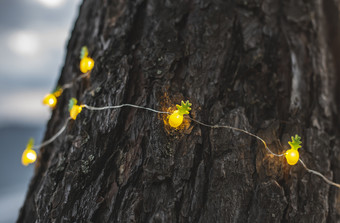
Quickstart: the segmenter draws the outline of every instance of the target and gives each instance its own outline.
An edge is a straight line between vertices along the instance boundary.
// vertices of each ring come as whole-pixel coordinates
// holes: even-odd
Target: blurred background
[[[25,148],[29,137],[35,138],[36,143],[40,143],[44,133],[45,126],[50,116],[50,110],[41,103],[44,96],[53,90],[60,73],[66,53],[66,45],[78,13],[81,0],[0,0],[0,102],[0,209],[0,223],[15,222],[17,218],[19,210],[23,203],[29,183],[34,171],[34,165],[24,167],[21,163],[21,155]]]

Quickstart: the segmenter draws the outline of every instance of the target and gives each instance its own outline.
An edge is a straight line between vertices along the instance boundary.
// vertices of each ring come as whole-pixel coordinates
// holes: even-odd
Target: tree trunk
[[[95,67],[89,80],[82,80],[63,93],[48,124],[45,139],[49,138],[59,130],[69,115],[67,106],[69,98],[76,97],[83,105],[102,106],[129,103],[162,110],[186,100],[192,103],[191,117],[209,124],[229,125],[250,131],[264,138],[273,152],[282,153],[289,148],[290,135],[302,135],[303,146],[300,150],[300,158],[311,168],[319,171],[336,182],[340,182],[340,150],[339,129],[340,90],[336,87],[340,79],[339,52],[339,0],[228,0],[189,0],[185,1],[165,0],[87,0],[83,3],[69,43],[65,64],[58,84],[62,85],[79,76],[79,53],[82,46],[87,44],[91,57],[95,58]],[[289,166],[284,157],[273,157],[265,149],[261,142],[245,134],[225,129],[213,129],[191,122],[182,129],[174,130],[167,126],[163,116],[144,110],[131,108],[97,111],[83,110],[75,121],[71,121],[62,135],[53,143],[42,148],[24,205],[21,210],[18,222],[306,222],[335,222],[340,220],[340,190],[327,184],[319,177],[308,173],[301,164]]]

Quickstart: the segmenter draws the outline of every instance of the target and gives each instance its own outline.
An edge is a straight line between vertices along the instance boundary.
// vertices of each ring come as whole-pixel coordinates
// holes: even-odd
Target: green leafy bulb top
[[[189,114],[190,109],[191,110],[190,106],[193,104],[189,103],[189,101],[188,99],[185,103],[182,101],[181,100],[181,105],[176,105],[176,106],[178,110],[178,114],[180,115]]]
[[[69,101],[68,107],[69,111],[71,110],[73,106],[77,104],[77,99],[73,98],[72,97]]]
[[[81,49],[80,55],[80,59],[84,59],[83,58],[88,56],[88,48],[85,46],[84,45]]]
[[[34,144],[34,139],[32,138],[30,138],[27,144],[26,149],[32,149]]]
[[[290,141],[288,142],[291,147],[291,149],[297,150],[302,147],[301,146],[300,144],[303,143],[299,140],[301,140],[301,137],[296,134],[294,138],[292,135],[291,139],[292,139],[291,143]]]

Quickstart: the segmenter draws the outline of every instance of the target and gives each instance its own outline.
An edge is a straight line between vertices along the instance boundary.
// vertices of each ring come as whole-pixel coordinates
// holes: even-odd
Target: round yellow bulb
[[[55,108],[57,101],[57,99],[55,95],[53,94],[48,94],[44,97],[43,101],[43,105],[44,104],[52,108],[53,109]]]
[[[183,115],[180,115],[178,110],[177,110],[172,113],[174,114],[171,114],[169,118],[169,122],[170,126],[176,128],[182,124],[183,120]]]
[[[80,64],[80,69],[82,73],[86,73],[91,70],[93,69],[94,65],[94,60],[92,58],[88,57],[85,57],[81,59]]]
[[[22,155],[22,164],[26,166],[29,164],[34,163],[36,161],[37,155],[35,151],[31,149],[25,149]]]
[[[77,105],[73,105],[72,109],[70,111],[70,117],[75,120],[77,116],[82,110],[82,106]]]
[[[288,149],[285,155],[285,156],[287,160],[287,163],[290,165],[294,165],[298,162],[299,158],[299,152],[297,150],[293,149]]]

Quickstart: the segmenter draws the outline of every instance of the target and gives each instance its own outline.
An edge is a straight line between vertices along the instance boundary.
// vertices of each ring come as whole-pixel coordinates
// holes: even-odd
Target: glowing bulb
[[[288,142],[288,143],[291,147],[291,149],[287,150],[287,152],[285,154],[286,160],[287,158],[287,163],[290,165],[295,165],[299,160],[299,154],[298,149],[301,148],[301,145],[299,144],[303,143],[299,140],[301,140],[301,137],[296,134],[294,137],[292,135],[291,139],[293,140]]]
[[[43,105],[44,104],[52,108],[53,109],[55,108],[57,101],[57,99],[55,95],[53,94],[48,94],[44,97],[43,101]]]
[[[172,113],[174,114],[171,114],[169,118],[169,122],[170,126],[176,128],[182,124],[183,120],[183,115],[179,114],[179,111],[177,110]]]
[[[76,119],[78,114],[82,111],[82,107],[84,106],[79,105],[81,106],[77,105],[73,105],[73,106],[70,111],[70,117],[75,120]]]
[[[169,122],[170,126],[176,128],[182,124],[183,120],[183,115],[188,114],[191,109],[190,107],[192,104],[187,100],[186,102],[182,101],[181,100],[181,105],[176,105],[176,106],[178,110],[174,111],[170,116],[169,118]]]
[[[297,150],[293,149],[289,149],[285,154],[286,160],[287,158],[287,163],[290,165],[294,165],[298,162],[299,158],[299,152]]]
[[[25,149],[22,155],[22,164],[26,166],[29,164],[34,163],[36,161],[37,155],[35,151],[31,149]]]
[[[28,152],[27,154],[27,158],[32,161],[34,161],[36,158],[36,154],[32,152]]]
[[[85,57],[81,59],[80,64],[80,69],[82,73],[87,73],[87,72],[92,70],[94,66],[94,60],[92,58],[88,57]]]

